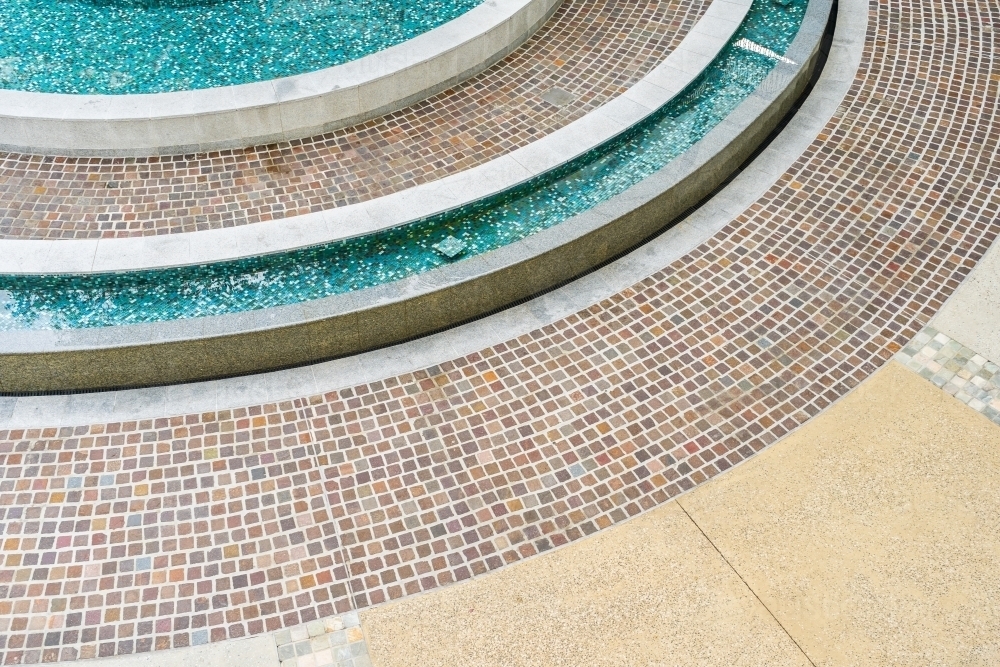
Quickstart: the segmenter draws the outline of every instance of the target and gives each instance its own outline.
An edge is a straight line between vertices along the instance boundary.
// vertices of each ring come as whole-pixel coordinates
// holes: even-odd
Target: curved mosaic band
[[[646,238],[717,186],[759,143],[785,113],[809,78],[829,9],[828,3],[814,0],[787,55],[748,100],[678,160],[620,196],[566,222],[507,247],[395,283],[315,301],[240,314],[106,329],[8,332],[0,362],[0,390],[11,392],[98,388],[187,381],[274,368],[343,355],[391,343],[453,324],[502,306],[570,278]]]
[[[255,224],[174,235],[60,241],[57,245],[47,241],[0,239],[0,256],[4,257],[4,274],[109,273],[212,263],[291,250],[374,233],[441,214],[510,189],[565,164],[595,148],[642,121],[673,98],[706,69],[736,31],[750,7],[750,0],[714,0],[685,38],[657,67],[618,97],[572,123],[517,150],[462,172],[357,204]]]
[[[0,150],[42,154],[132,156],[184,153],[263,144],[301,138],[348,126],[397,110],[446,88],[489,67],[526,41],[555,11],[562,0],[488,0],[462,16],[403,43],[350,62],[314,72],[262,82],[181,92],[126,95],[72,95],[0,90]]]

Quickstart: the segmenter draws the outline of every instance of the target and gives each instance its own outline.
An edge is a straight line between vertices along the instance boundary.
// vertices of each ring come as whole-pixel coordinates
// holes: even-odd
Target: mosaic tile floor
[[[223,411],[117,423],[0,431],[0,504],[4,559],[0,574],[0,627],[4,665],[148,651],[290,628],[477,576],[616,524],[700,484],[773,443],[844,395],[912,340],[996,239],[1000,206],[997,114],[1000,73],[993,36],[1000,27],[1000,7],[983,1],[885,0],[871,3],[862,64],[844,103],[810,147],[761,199],[691,253],[610,299],[528,334],[432,368],[325,394]]]
[[[569,123],[619,95],[664,59],[680,42],[710,4],[708,0],[566,0],[553,17],[528,42],[499,63],[466,82],[407,109],[352,128],[292,143],[207,154],[153,158],[74,158],[0,153],[0,238],[55,239],[159,234],[227,227],[293,216],[370,199],[458,172],[514,150]],[[569,95],[552,104],[544,99],[556,87]]]

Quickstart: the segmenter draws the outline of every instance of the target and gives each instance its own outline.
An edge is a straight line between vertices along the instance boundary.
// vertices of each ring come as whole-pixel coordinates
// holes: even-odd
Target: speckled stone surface
[[[809,666],[805,657],[675,502],[615,529],[478,580],[364,612],[362,620],[375,667],[581,665],[672,665]]]
[[[678,500],[816,665],[993,665],[1000,661],[1000,613],[994,603],[1000,593],[1000,529],[995,518],[1000,510],[1000,428],[900,365],[892,362],[831,410],[756,459]]]

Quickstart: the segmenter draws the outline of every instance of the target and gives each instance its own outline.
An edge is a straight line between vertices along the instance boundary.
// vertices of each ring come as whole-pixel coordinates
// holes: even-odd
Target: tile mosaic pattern
[[[937,386],[1000,426],[1000,366],[930,326],[923,328],[896,356],[899,361]]]
[[[0,581],[0,652],[6,665],[156,650],[289,628],[477,576],[604,529],[693,488],[771,444],[827,407],[902,349],[922,329],[996,239],[1000,209],[997,111],[1000,68],[992,36],[1000,26],[1000,7],[978,1],[884,0],[873,2],[862,64],[847,97],[821,134],[767,193],[702,246],[636,285],[569,317],[508,341],[431,368],[324,394],[230,410],[121,423],[0,431],[2,554]]]
[[[350,612],[343,615],[315,621],[294,628],[282,630],[274,634],[281,667],[371,667],[371,662],[357,612]]]
[[[499,63],[466,82],[411,107],[355,127],[301,141],[207,154],[145,158],[75,158],[0,153],[0,238],[55,239],[147,235],[228,227],[293,216],[363,201],[456,173],[507,153],[572,122],[625,91],[669,54],[698,20],[711,0],[566,0],[553,17],[528,42]],[[560,107],[544,101],[542,96],[555,86],[575,97]]]

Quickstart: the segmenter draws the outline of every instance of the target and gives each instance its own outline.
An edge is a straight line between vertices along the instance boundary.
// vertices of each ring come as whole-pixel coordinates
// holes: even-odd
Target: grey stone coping
[[[445,328],[509,304],[568,280],[643,240],[707,194],[747,157],[790,107],[807,81],[829,12],[829,0],[812,0],[803,25],[787,54],[758,89],[706,137],[660,171],[620,195],[561,224],[503,248],[393,283],[299,304],[230,315],[98,329],[6,332],[0,342],[0,391],[12,392],[85,389],[179,382],[264,370],[353,354]],[[315,383],[316,374],[363,357],[274,374],[282,382],[293,378],[306,395],[329,387],[326,381]],[[220,382],[235,392],[250,385],[254,396],[269,395],[258,376]],[[117,393],[68,396],[68,404],[113,401],[117,407]],[[165,396],[187,390],[170,387],[129,396]],[[688,221],[663,238],[677,240],[677,234],[692,235],[692,221]],[[709,205],[721,222],[739,211],[718,215],[725,198]],[[660,252],[673,255],[692,246],[690,239]],[[6,405],[12,413],[21,403],[0,402],[0,422]],[[390,359],[392,353],[381,350],[367,359]],[[771,173],[770,165],[765,163],[753,173]],[[471,336],[478,347],[491,337]],[[406,352],[415,359],[419,341]],[[514,335],[511,328],[503,327],[504,336]],[[309,377],[309,389],[298,383]],[[656,269],[666,264],[661,255]],[[660,238],[651,247],[663,247]]]
[[[388,113],[444,89],[488,67],[522,43],[555,11],[562,0],[487,0],[462,16],[405,42],[341,65],[290,77],[233,86],[153,94],[115,95],[73,95],[0,90],[0,150],[43,154],[128,155],[173,154],[263,144],[315,135]]]
[[[954,292],[930,322],[930,326],[940,333],[959,340],[965,345],[993,361],[1000,361],[1000,284],[1000,243],[995,242],[982,258],[958,289]]]
[[[0,240],[0,256],[4,257],[3,274],[31,274],[117,272],[210,263],[301,248],[372,233],[435,215],[501,192],[574,159],[645,119],[679,93],[707,67],[737,30],[753,0],[714,0],[696,25],[664,61],[622,95],[576,121],[518,150],[457,174],[362,203],[299,216],[221,229],[155,236],[82,240]]]

